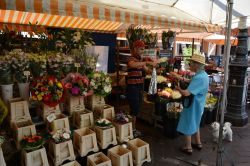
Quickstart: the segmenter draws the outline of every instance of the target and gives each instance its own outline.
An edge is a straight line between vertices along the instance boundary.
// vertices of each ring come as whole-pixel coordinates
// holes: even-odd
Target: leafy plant
[[[164,31],[162,33],[162,43],[163,49],[167,49],[171,48],[172,42],[173,42],[176,35],[175,32],[174,32],[170,30],[168,32]]]
[[[155,33],[148,33],[145,35],[145,39],[144,40],[146,45],[150,48],[155,48],[157,43],[157,38],[158,40],[157,35],[157,33],[153,34]]]
[[[28,151],[31,151],[39,149],[44,143],[44,139],[41,136],[35,135],[31,136],[26,136],[22,139],[20,143],[22,148]]]
[[[147,29],[143,29],[138,27],[130,26],[126,31],[126,37],[129,43],[129,46],[132,51],[132,48],[134,41],[139,40],[145,41],[144,40],[144,39],[148,32]]]

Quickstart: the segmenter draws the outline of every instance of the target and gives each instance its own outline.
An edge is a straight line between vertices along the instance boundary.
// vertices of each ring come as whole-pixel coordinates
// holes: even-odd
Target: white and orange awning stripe
[[[140,25],[141,24],[145,25],[158,26],[166,28],[173,28],[177,27],[183,29],[198,31],[220,31],[222,27],[214,25],[209,25],[198,22],[190,22],[182,20],[171,19],[147,15],[130,11],[115,8],[115,7],[100,6],[83,1],[75,0],[0,0],[0,22],[3,23],[26,24],[32,23],[33,24],[38,23],[38,25],[57,27],[78,28],[89,30],[94,30],[114,32],[123,23],[130,24]]]

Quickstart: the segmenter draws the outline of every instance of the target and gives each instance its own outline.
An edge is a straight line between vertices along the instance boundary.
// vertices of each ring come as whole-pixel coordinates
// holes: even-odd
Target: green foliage
[[[155,48],[157,44],[157,38],[158,40],[157,35],[157,33],[153,34],[155,33],[147,33],[145,36],[145,40],[144,41],[146,45],[150,48]]]
[[[126,31],[126,37],[129,43],[129,46],[132,51],[132,48],[134,41],[140,40],[144,41],[145,36],[148,34],[148,30],[147,29],[143,29],[138,27],[130,26]]]
[[[173,42],[176,35],[175,32],[174,32],[170,30],[168,32],[164,31],[162,33],[162,43],[163,49],[167,49],[171,47],[171,43]]]

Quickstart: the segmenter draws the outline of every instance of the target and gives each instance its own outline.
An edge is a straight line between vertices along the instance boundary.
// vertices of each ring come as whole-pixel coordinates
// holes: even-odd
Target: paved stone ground
[[[198,161],[201,161],[201,165],[205,165],[214,166],[216,162],[217,150],[217,145],[212,142],[212,138],[209,124],[205,126],[201,128],[201,134],[203,145],[203,149],[200,151],[193,150],[193,154],[190,156],[181,153],[178,149],[183,143],[181,135],[173,139],[169,138],[163,135],[163,130],[159,128],[155,128],[147,122],[143,121],[138,121],[138,129],[144,133],[141,139],[149,143],[150,144],[151,156],[152,162],[143,164],[143,166],[176,166],[197,165]],[[250,166],[250,123],[243,127],[232,127],[233,133],[233,142],[223,142],[224,152],[222,155],[222,158],[224,162],[224,166]],[[16,150],[15,145],[11,136],[12,135],[10,131],[7,127],[2,127],[2,131],[7,131],[9,137],[2,147],[7,165],[12,166],[19,166],[21,160],[20,156],[20,151]],[[86,165],[86,157],[84,158],[77,157],[77,161],[79,161],[82,165]],[[39,130],[37,131],[42,131],[43,127],[42,125]],[[105,150],[102,152],[107,153],[107,151]]]

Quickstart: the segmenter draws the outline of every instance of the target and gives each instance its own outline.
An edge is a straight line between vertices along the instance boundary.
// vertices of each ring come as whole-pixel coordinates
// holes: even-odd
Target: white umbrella
[[[149,15],[160,16],[167,19],[177,19],[197,22],[198,21],[202,22],[205,24],[217,24],[225,26],[226,18],[226,14],[227,0],[118,0],[120,1],[114,0],[93,0],[90,2],[110,6],[120,8],[131,11],[135,11],[143,13]],[[234,7],[232,13],[232,28],[238,27],[239,17],[246,16],[250,16],[250,9],[249,11],[250,1],[248,0],[234,0]],[[250,18],[247,19],[247,25],[250,26]]]

